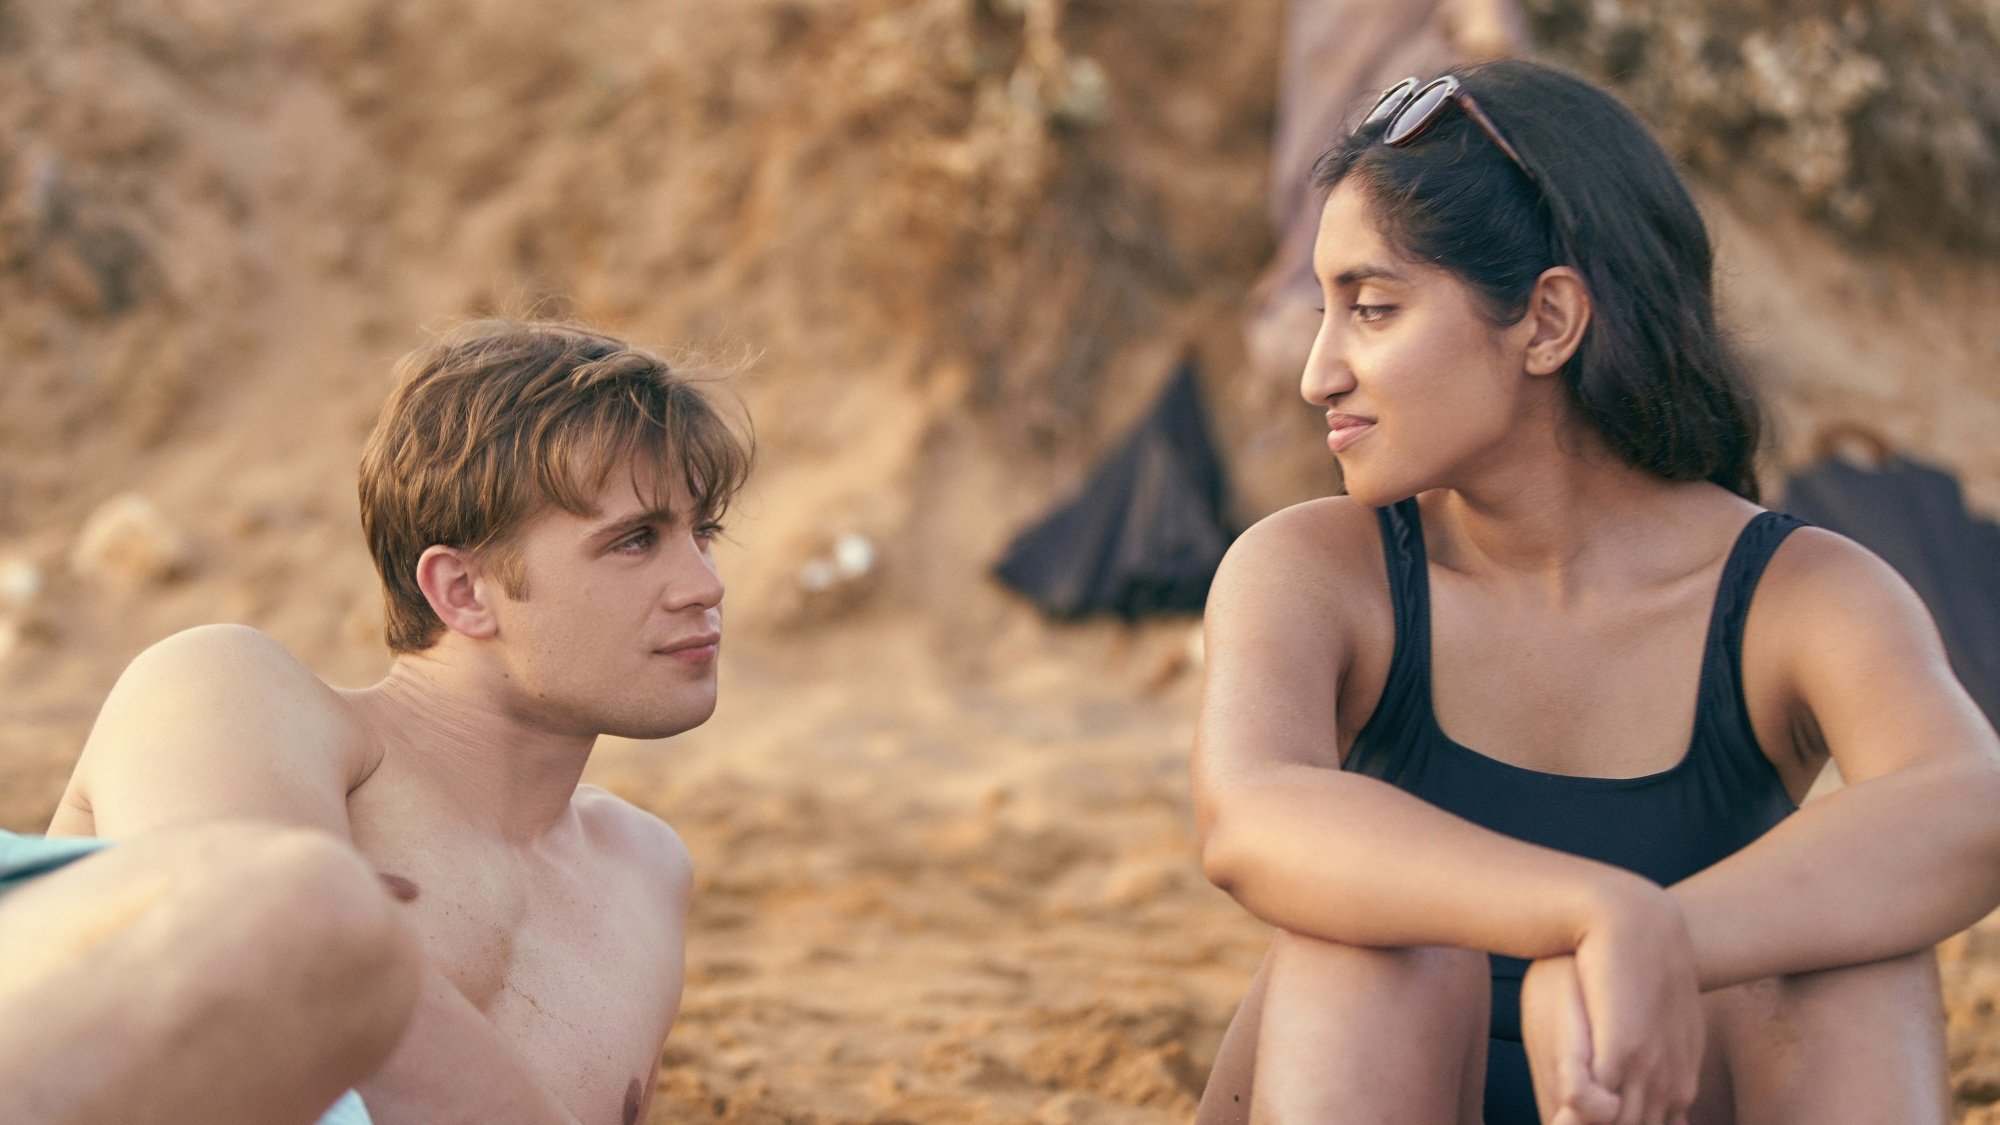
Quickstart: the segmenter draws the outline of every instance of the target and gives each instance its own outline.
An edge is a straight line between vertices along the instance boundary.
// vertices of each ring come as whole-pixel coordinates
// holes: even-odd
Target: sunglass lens
[[[1444,79],[1438,79],[1417,92],[1408,105],[1391,120],[1383,136],[1384,142],[1392,146],[1402,145],[1420,135],[1437,115],[1455,87]]]
[[[1362,123],[1362,129],[1379,123],[1392,115],[1407,102],[1418,83],[1416,78],[1412,77],[1398,82],[1383,93]]]

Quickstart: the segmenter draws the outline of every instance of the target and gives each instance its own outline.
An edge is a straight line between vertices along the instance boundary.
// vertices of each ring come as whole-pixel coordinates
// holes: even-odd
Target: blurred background
[[[1689,171],[1721,249],[1725,317],[1770,404],[1772,490],[1826,453],[1870,471],[1902,454],[1956,479],[1970,529],[2000,509],[2000,7],[1991,0],[1318,0],[320,0],[0,0],[0,828],[44,826],[104,693],[132,655],[176,629],[221,619],[264,628],[336,684],[370,683],[386,666],[376,579],[360,539],[353,468],[396,358],[456,316],[498,311],[579,317],[728,375],[757,422],[761,467],[731,521],[723,702],[711,724],[664,745],[605,742],[589,777],[670,820],[691,843],[699,869],[685,1012],[662,1057],[654,1122],[1184,1122],[1266,934],[1199,876],[1184,781],[1201,658],[1192,614],[1054,620],[991,575],[1013,538],[1081,490],[1187,362],[1224,483],[1212,523],[1225,531],[1338,485],[1315,415],[1293,391],[1311,324],[1297,297],[1304,166],[1354,109],[1391,81],[1472,56],[1523,51],[1606,81],[1643,114]],[[1946,946],[1955,1093],[1962,1122],[2000,1122],[2000,932],[1977,928]],[[1997,546],[1948,597],[1993,599],[2000,577]]]

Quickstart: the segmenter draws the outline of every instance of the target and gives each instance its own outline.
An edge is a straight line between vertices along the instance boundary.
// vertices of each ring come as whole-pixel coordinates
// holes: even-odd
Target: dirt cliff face
[[[1211,351],[1222,374],[1235,350],[1232,305],[1267,245],[1259,209],[1277,4],[1158,4],[1139,22],[1109,5],[990,5],[966,0],[818,3],[718,0],[597,5],[572,17],[514,3],[340,3],[282,14],[186,0],[134,13],[84,2],[6,8],[6,149],[0,250],[13,375],[5,388],[7,535],[77,518],[101,494],[161,463],[190,464],[213,434],[243,469],[318,457],[324,506],[345,513],[340,483],[392,358],[438,318],[497,309],[579,315],[654,342],[695,344],[727,366],[743,359],[766,443],[765,490],[778,510],[827,511],[881,536],[901,534],[938,457],[1004,460],[1021,480],[994,514],[1007,521],[1035,510],[1144,399],[1183,348]]]
[[[1780,185],[1802,210],[1879,246],[1913,238],[1977,252],[2000,248],[2000,213],[1990,204],[2000,184],[2000,11],[1980,0],[1864,5],[1814,0],[1611,2],[1528,0],[1538,40],[1547,50],[1617,88],[1660,129],[1670,147],[1700,173],[1726,181],[1749,175]]]
[[[887,545],[881,597],[937,613],[956,612],[1005,535],[1069,486],[1112,433],[1136,416],[1184,349],[1202,357],[1246,518],[1331,486],[1328,464],[1288,384],[1244,375],[1235,309],[1270,245],[1262,207],[1280,3],[1173,0],[1134,11],[1087,0],[623,0],[564,15],[506,0],[351,1],[254,14],[221,0],[169,0],[150,6],[15,2],[1,7],[0,326],[10,370],[0,390],[0,539],[47,557],[101,498],[144,482],[209,550],[204,574],[257,586],[260,570],[337,575],[342,594],[318,616],[241,599],[251,614],[295,615],[328,658],[365,632],[368,574],[351,534],[350,468],[393,358],[443,317],[495,310],[573,313],[658,344],[691,343],[741,376],[764,438],[765,468],[744,512],[746,604],[788,606],[797,563],[844,529]],[[1779,9],[1667,4],[1660,15],[1543,0],[1530,8],[1556,48],[1585,63],[1646,62],[1627,87],[1702,168],[1754,150],[1775,170],[1833,169],[1815,181],[1738,177],[1706,196],[1723,245],[1731,316],[1775,400],[1782,456],[1797,457],[1824,419],[1856,415],[1971,474],[1975,499],[2000,505],[2000,456],[1977,438],[1995,419],[1991,271],[1918,243],[1890,253],[1838,244],[1807,222],[1769,222],[1765,214],[1888,189],[1858,152],[1906,133],[1969,82],[1991,38],[1951,4],[1934,15],[1782,24]],[[1942,27],[1959,51],[1901,71],[1868,61]],[[1944,216],[1984,173],[1976,144],[1925,199]],[[1844,164],[1768,147],[1824,144],[1837,117]],[[294,517],[306,530],[281,536],[239,529]],[[167,624],[141,612],[125,646]],[[1981,85],[1955,101],[1976,111],[1991,94]],[[1708,69],[1665,66],[1691,50]],[[1294,445],[1270,419],[1297,418]]]

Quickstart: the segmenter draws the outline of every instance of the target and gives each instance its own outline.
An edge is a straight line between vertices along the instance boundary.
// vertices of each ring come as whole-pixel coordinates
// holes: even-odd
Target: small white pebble
[[[840,535],[835,541],[833,547],[834,565],[841,577],[851,579],[863,576],[873,569],[877,556],[876,549],[870,540],[859,533],[850,532]]]
[[[18,558],[0,561],[0,600],[18,606],[24,606],[34,601],[44,588],[44,577],[39,567],[27,560]]]
[[[816,559],[805,564],[800,568],[797,580],[800,587],[810,593],[818,593],[826,590],[834,584],[838,577],[834,566],[825,561]]]

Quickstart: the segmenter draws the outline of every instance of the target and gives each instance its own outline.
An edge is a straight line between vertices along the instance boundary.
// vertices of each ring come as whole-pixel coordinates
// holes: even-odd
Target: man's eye
[[[703,541],[707,541],[721,536],[725,530],[724,525],[718,522],[707,522],[695,526],[694,533],[696,538]]]
[[[655,539],[655,533],[650,529],[645,529],[634,533],[616,544],[616,550],[636,552],[647,550],[652,546]]]

